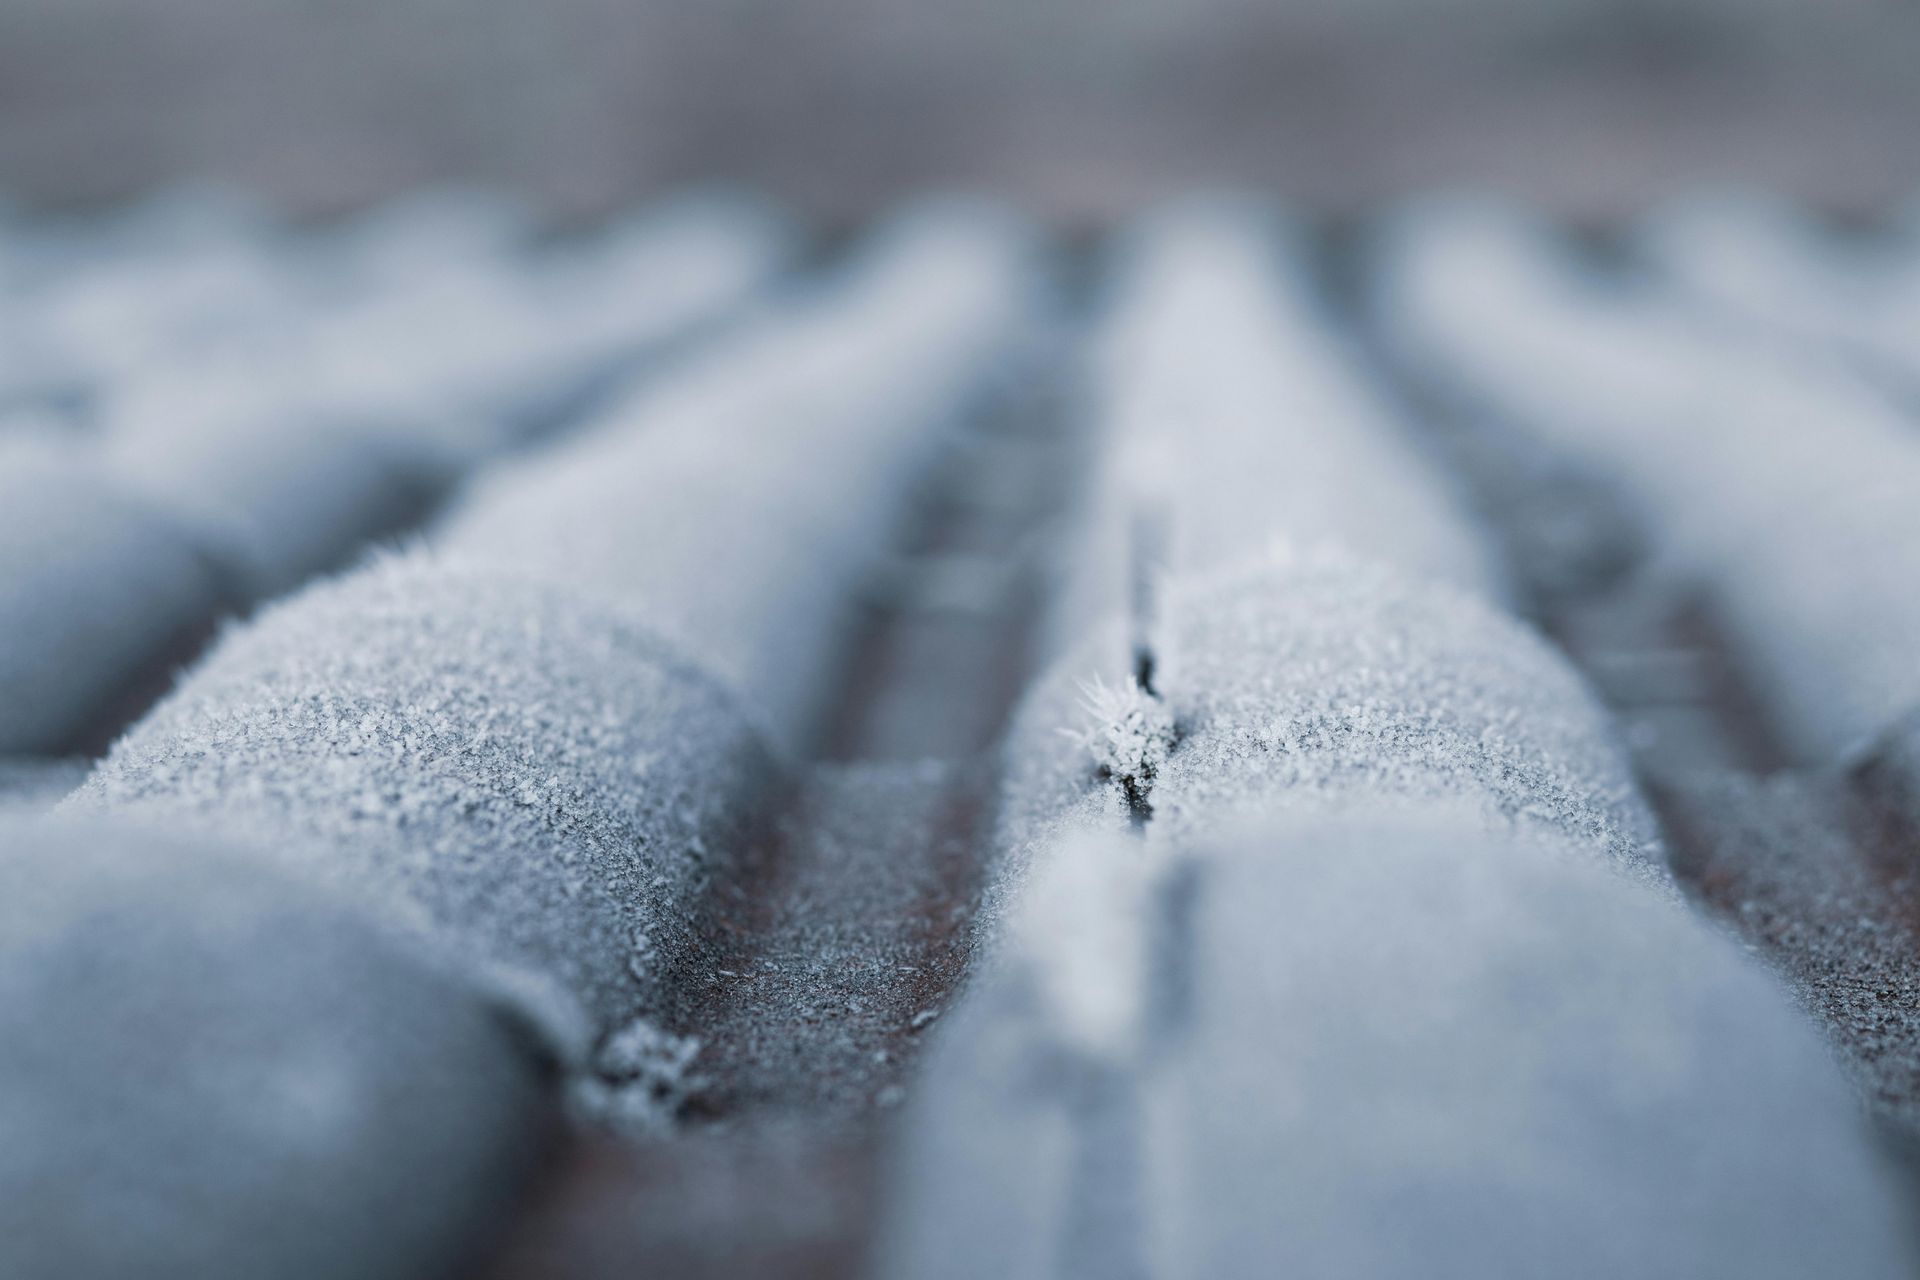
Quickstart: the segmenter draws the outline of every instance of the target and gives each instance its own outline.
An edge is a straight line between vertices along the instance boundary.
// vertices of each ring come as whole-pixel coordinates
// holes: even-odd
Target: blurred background
[[[846,219],[928,186],[981,186],[1062,220],[1095,219],[1199,182],[1257,186],[1330,214],[1438,183],[1492,187],[1568,214],[1603,217],[1700,184],[1761,186],[1847,216],[1880,214],[1914,192],[1920,127],[1920,4],[1912,0],[1230,0],[814,0],[0,0],[0,192],[34,208],[106,203],[183,176],[241,184],[296,214],[336,213],[429,181],[512,186],[552,217],[587,217],[690,180],[745,180],[820,221]]]

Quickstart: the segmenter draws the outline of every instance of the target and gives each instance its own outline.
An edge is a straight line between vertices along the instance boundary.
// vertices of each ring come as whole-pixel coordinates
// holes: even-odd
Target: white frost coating
[[[360,301],[324,308],[311,298],[299,319],[271,333],[232,332],[146,376],[124,378],[102,402],[96,427],[73,453],[74,481],[138,498],[152,517],[105,519],[80,534],[64,533],[76,515],[34,516],[55,498],[30,494],[0,513],[8,544],[24,550],[0,552],[0,623],[34,612],[0,660],[0,752],[65,748],[99,698],[149,662],[190,625],[208,625],[224,605],[273,597],[341,563],[370,539],[416,522],[462,470],[526,435],[551,408],[738,305],[782,261],[786,231],[757,207],[710,200],[663,205],[593,242],[535,261],[492,260],[466,274],[451,268]],[[161,514],[175,559],[191,560],[184,536],[223,569],[225,596],[180,588],[181,570],[154,564]],[[179,589],[164,627],[152,620],[161,591]],[[12,698],[16,682],[44,674],[44,686]],[[48,664],[49,644],[65,646],[66,662]]]
[[[615,364],[677,338],[715,316],[753,297],[787,264],[795,249],[795,230],[771,208],[742,196],[707,192],[654,203],[593,236],[552,249],[530,261],[529,289],[548,331],[549,360],[557,366],[590,369]],[[537,379],[520,398],[533,408],[540,406]]]
[[[66,751],[152,661],[218,611],[227,597],[226,587],[189,530],[110,487],[91,467],[24,443],[0,441],[0,754]]]
[[[197,1280],[218,1276],[305,1280],[341,1274],[394,1279],[462,1273],[537,1171],[555,1122],[554,1065],[522,1012],[469,982],[419,939],[256,856],[131,828],[0,819],[0,1133],[0,1272],[13,1280]]]
[[[1844,240],[1815,226],[1799,211],[1767,197],[1724,195],[1672,204],[1649,217],[1635,240],[1641,251],[1680,288],[1721,318],[1860,362],[1863,368],[1891,377],[1904,391],[1920,390],[1920,244],[1911,236]]]
[[[1026,228],[987,209],[941,206],[910,215],[879,235],[845,276],[646,385],[592,429],[520,474],[483,482],[438,532],[437,544],[632,603],[653,627],[713,671],[764,714],[783,746],[794,747],[811,727],[820,676],[842,641],[846,601],[867,575],[905,508],[911,484],[949,438],[947,430],[1007,367],[1036,307],[1034,244]]]
[[[1380,318],[1397,351],[1430,380],[1470,405],[1522,426],[1616,483],[1658,544],[1703,584],[1788,744],[1809,761],[1826,761],[1856,749],[1920,701],[1920,591],[1920,437],[1886,397],[1846,373],[1715,333],[1661,293],[1584,274],[1540,229],[1502,210],[1456,206],[1408,213],[1388,246],[1381,274]]]
[[[471,455],[501,446],[544,426],[559,405],[595,380],[617,374],[636,358],[741,303],[783,264],[791,249],[791,231],[767,210],[747,202],[708,197],[653,208],[594,242],[517,258],[485,258],[420,273],[318,328],[301,354],[300,376],[314,388],[305,400],[334,414],[421,425],[448,447]]]
[[[378,901],[411,901],[473,956],[542,973],[581,1000],[601,1025],[672,1010],[677,977],[701,971],[704,944],[691,899],[735,845],[774,768],[758,734],[731,696],[657,639],[635,614],[551,585],[417,553],[314,587],[230,635],[177,691],[124,737],[68,807],[122,813],[159,813],[180,826],[201,825],[272,846]]]
[[[1560,654],[1523,625],[1439,583],[1415,585],[1399,574],[1337,552],[1280,552],[1265,564],[1191,583],[1178,600],[1183,681],[1174,703],[1185,737],[1155,785],[1155,826],[1158,837],[1174,840],[1243,808],[1271,812],[1285,791],[1316,805],[1337,794],[1448,798],[1499,825],[1541,830],[1659,884],[1667,880],[1648,858],[1654,831],[1604,713]]]
[[[371,895],[412,901],[471,953],[545,974],[582,999],[603,1028],[645,1014],[672,1024],[688,978],[706,975],[708,941],[697,916],[700,891],[738,845],[776,770],[770,747],[804,736],[799,708],[822,683],[845,598],[882,552],[908,480],[968,392],[996,371],[1025,318],[1024,239],[1006,227],[970,219],[922,223],[873,256],[854,279],[661,384],[656,402],[695,409],[687,418],[624,412],[551,457],[503,468],[445,532],[440,553],[416,552],[309,590],[233,634],[157,710],[125,737],[73,803],[76,807],[154,810],[273,842]],[[740,397],[731,416],[702,416],[725,395]]]
[[[1166,765],[1179,737],[1172,709],[1162,699],[1147,692],[1132,676],[1124,684],[1112,686],[1097,677],[1081,686],[1085,728],[1063,728],[1061,732],[1084,749],[1103,774],[1121,785],[1126,793],[1143,796],[1150,792]]]
[[[1170,607],[1169,644],[1182,657],[1166,699],[1181,735],[1145,796],[1152,813],[1145,837],[1177,848],[1245,815],[1342,803],[1441,801],[1478,814],[1491,830],[1529,833],[1586,850],[1665,895],[1672,889],[1657,856],[1655,831],[1602,711],[1561,657],[1522,625],[1450,587],[1417,584],[1376,563],[1329,549],[1275,552],[1241,568],[1179,585]],[[1019,710],[1008,742],[1000,837],[1001,866],[987,896],[981,927],[990,930],[1020,889],[1029,867],[1039,872],[1066,840],[1127,826],[1127,799],[1085,751],[1062,739],[1060,729],[1087,726],[1077,682],[1099,638],[1043,676]]]
[[[1096,481],[1094,534],[1073,566],[1078,598],[1060,614],[1079,640],[1026,698],[1009,737],[998,866],[976,928],[988,941],[1030,867],[1041,871],[1065,841],[1145,822],[1149,841],[1176,844],[1249,810],[1318,806],[1342,796],[1446,799],[1481,812],[1494,827],[1529,826],[1586,846],[1667,893],[1671,886],[1652,858],[1653,830],[1603,716],[1572,671],[1538,639],[1494,608],[1501,594],[1481,540],[1321,328],[1295,260],[1282,259],[1258,218],[1215,207],[1172,216],[1142,233],[1105,336],[1094,399],[1120,463]],[[1115,695],[1081,706],[1090,674],[1099,689],[1127,688],[1121,638],[1140,629],[1112,618],[1132,606],[1125,576],[1148,573],[1153,700]],[[1121,520],[1149,492],[1148,535],[1126,548]]]
[[[384,449],[383,470],[448,475],[548,426],[575,400],[743,302],[786,259],[790,238],[785,227],[759,206],[713,198],[661,205],[592,240],[536,255],[432,258],[415,272],[324,306],[312,306],[297,327],[194,359],[115,389],[102,414],[110,464],[165,494],[178,487],[180,504],[254,521],[290,475],[305,474],[311,465],[346,466],[345,459],[323,459],[309,438],[339,441],[343,450]],[[195,475],[223,451],[257,455],[210,482]],[[275,451],[291,455],[278,471],[271,466]],[[169,450],[194,455],[168,462]]]
[[[1092,361],[1090,398],[1103,458],[1088,546],[1077,561],[1068,605],[1053,619],[1068,641],[1124,607],[1130,523],[1143,507],[1159,510],[1165,546],[1148,555],[1162,573],[1178,576],[1218,569],[1256,554],[1275,538],[1339,542],[1380,560],[1499,599],[1503,592],[1483,544],[1463,518],[1442,475],[1423,464],[1404,425],[1330,334],[1333,321],[1313,295],[1302,248],[1288,228],[1254,208],[1223,203],[1183,206],[1138,227],[1116,247],[1117,283]]]
[[[668,1033],[647,1018],[637,1018],[609,1034],[593,1061],[593,1075],[582,1074],[570,1082],[570,1097],[575,1108],[594,1123],[630,1138],[656,1138],[671,1134],[682,1106],[705,1082],[691,1070],[702,1046],[700,1039]]]
[[[1395,817],[1350,810],[1195,846],[1196,857],[1131,927],[1156,942],[1156,970],[1176,976],[1133,1054],[1090,1058],[1044,998],[1058,933],[1038,922],[944,1027],[910,1111],[892,1174],[875,1274],[923,1278],[1159,1275],[1174,1280],[1301,1275],[1380,1280],[1517,1276],[1722,1278],[1910,1275],[1914,1262],[1896,1182],[1874,1153],[1853,1099],[1813,1033],[1765,973],[1695,918],[1548,840],[1492,838],[1474,817],[1430,809]]]

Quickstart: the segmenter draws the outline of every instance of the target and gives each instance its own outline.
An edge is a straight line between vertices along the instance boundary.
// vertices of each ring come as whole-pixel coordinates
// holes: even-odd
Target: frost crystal
[[[1085,747],[1104,775],[1120,783],[1131,807],[1138,809],[1147,805],[1153,782],[1168,759],[1177,737],[1173,715],[1163,701],[1145,692],[1131,676],[1123,684],[1110,685],[1097,675],[1081,683],[1082,707],[1093,722],[1085,729],[1064,731]]]
[[[610,1036],[593,1059],[597,1074],[576,1080],[573,1087],[574,1104],[587,1118],[627,1137],[657,1136],[670,1132],[681,1109],[707,1082],[689,1071],[702,1046],[699,1038],[671,1034],[645,1018],[633,1020]]]
[[[679,1082],[702,1046],[698,1038],[674,1036],[645,1018],[634,1020],[610,1036],[596,1056],[596,1066],[601,1073],[613,1079],[641,1078],[660,1083]]]

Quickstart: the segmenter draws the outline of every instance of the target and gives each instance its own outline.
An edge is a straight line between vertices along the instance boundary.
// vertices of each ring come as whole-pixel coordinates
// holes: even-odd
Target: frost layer
[[[1027,229],[982,208],[943,206],[916,212],[880,231],[843,276],[638,391],[594,429],[535,464],[482,485],[439,531],[439,545],[628,602],[761,710],[784,746],[798,746],[817,710],[818,678],[843,645],[846,607],[888,545],[919,477],[994,377],[1005,370],[1035,306],[1033,248]]]
[[[1845,1087],[1808,1027],[1762,971],[1690,916],[1534,830],[1515,840],[1487,834],[1477,818],[1428,807],[1398,820],[1351,809],[1319,819],[1281,821],[1155,864],[1153,851],[1127,839],[1078,844],[1048,870],[1025,906],[1006,961],[974,990],[937,1043],[898,1149],[876,1275],[946,1276],[1467,1277],[1505,1275],[1709,1277],[1900,1276],[1913,1266],[1903,1212]]]
[[[131,730],[70,804],[88,809],[162,814],[278,847],[371,898],[410,900],[475,954],[541,971],[574,992],[606,1023],[669,1007],[675,978],[698,966],[701,944],[689,899],[734,845],[775,766],[738,701],[629,614],[523,578],[416,554],[316,587],[231,634],[177,691]]]
[[[0,752],[67,749],[129,680],[180,659],[169,647],[229,609],[275,596],[344,561],[370,540],[417,522],[463,471],[565,417],[575,402],[739,303],[773,273],[787,250],[786,231],[762,210],[711,198],[656,207],[592,241],[543,252],[464,252],[356,273],[308,239],[233,228],[231,245],[220,234],[171,236],[118,253],[104,227],[80,238],[73,263],[47,273],[2,320],[70,355],[91,430],[75,433],[61,483],[50,493],[0,459],[0,505]],[[361,253],[418,226],[404,219],[383,231],[377,218]],[[220,211],[183,206],[177,215],[189,231]],[[455,202],[426,221],[444,231]],[[0,410],[12,376],[0,368]]]
[[[908,482],[972,390],[997,371],[1026,313],[1026,240],[1018,228],[978,213],[925,215],[896,229],[846,278],[671,378],[552,457],[505,469],[441,531],[439,552],[419,551],[312,589],[230,636],[167,702],[127,735],[74,803],[88,807],[157,809],[281,845],[373,896],[411,900],[474,954],[536,969],[578,995],[604,1028],[643,1014],[673,1024],[678,994],[710,975],[699,901],[773,785],[776,751],[800,743],[849,599],[882,552]]]
[[[1154,583],[1129,582],[1129,574],[1184,576],[1221,569],[1260,553],[1274,539],[1336,542],[1405,569],[1499,600],[1503,591],[1483,542],[1461,514],[1445,477],[1425,464],[1396,414],[1333,336],[1335,321],[1315,295],[1298,235],[1258,207],[1217,201],[1179,206],[1134,228],[1115,250],[1115,283],[1089,364],[1087,394],[1099,457],[1086,542],[1070,569],[1069,596],[1052,621],[1064,641],[1075,641],[1091,626],[1134,605],[1130,597]]]
[[[1523,626],[1449,587],[1416,584],[1377,564],[1332,550],[1275,553],[1248,566],[1177,587],[1170,598],[1168,642],[1181,661],[1165,696],[1179,736],[1151,785],[1149,839],[1177,846],[1246,814],[1355,803],[1447,802],[1479,814],[1491,828],[1529,833],[1582,848],[1666,893],[1670,884],[1657,855],[1654,828],[1602,711],[1562,658]],[[988,898],[983,927],[991,927],[1027,872],[1073,834],[1124,827],[1129,799],[1071,734],[1092,732],[1079,684],[1098,640],[1045,675],[1023,704],[1009,738],[1000,837],[1002,864]]]
[[[1392,342],[1427,379],[1465,404],[1531,430],[1614,485],[1669,560],[1701,583],[1786,742],[1807,762],[1827,762],[1859,749],[1920,701],[1920,591],[1920,438],[1891,401],[1845,372],[1713,331],[1655,290],[1586,273],[1538,228],[1503,211],[1460,207],[1410,212],[1390,242],[1381,277],[1381,316]]]

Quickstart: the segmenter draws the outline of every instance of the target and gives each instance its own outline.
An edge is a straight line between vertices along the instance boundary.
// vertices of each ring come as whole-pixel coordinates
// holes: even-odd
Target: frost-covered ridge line
[[[643,385],[577,439],[511,473],[486,478],[450,514],[435,536],[438,545],[643,607],[648,627],[682,647],[759,709],[781,748],[798,753],[821,712],[819,676],[846,639],[847,602],[870,576],[923,473],[1029,338],[1040,298],[1035,249],[1022,225],[989,207],[934,204],[882,224],[832,296],[802,296],[711,352],[692,354],[669,378]]]
[[[1423,465],[1390,404],[1364,379],[1329,332],[1331,316],[1312,291],[1304,233],[1265,211],[1224,202],[1173,209],[1132,229],[1112,246],[1108,306],[1087,355],[1087,409],[1101,433],[1084,521],[1086,544],[1067,573],[1066,600],[1054,611],[1059,644],[1077,643],[1093,627],[1127,611],[1156,580],[1218,570],[1243,561],[1276,541],[1335,544],[1496,600],[1503,590],[1501,577],[1450,495],[1445,477]]]
[[[1866,1273],[1898,1275],[1908,1263],[1899,1214],[1843,1079],[1767,973],[1685,911],[1664,865],[1653,821],[1603,713],[1564,658],[1499,608],[1506,595],[1488,547],[1349,359],[1310,322],[1312,294],[1261,220],[1218,208],[1170,215],[1130,244],[1091,391],[1108,461],[1078,570],[1097,584],[1069,597],[1069,625],[1105,612],[1034,686],[1010,730],[998,831],[967,997],[940,1029],[902,1137],[881,1236],[880,1271],[916,1275],[1253,1275],[1283,1269],[1383,1277],[1504,1273],[1784,1275],[1841,1251]],[[1169,551],[1127,562],[1126,513],[1145,507]],[[1740,1190],[1674,1172],[1742,1150]],[[1787,1155],[1760,1127],[1781,1110],[1808,1126],[1807,1144]],[[1734,1246],[1726,1238],[1762,1202],[1768,1219]],[[1462,1224],[1511,1220],[1522,1229],[1480,1232]],[[1142,593],[1140,559],[1164,564]],[[1442,1153],[1473,1151],[1468,1174]],[[1154,687],[1138,683],[1144,646]]]
[[[1920,432],[1890,397],[1844,370],[1717,329],[1652,282],[1604,277],[1515,212],[1454,206],[1409,213],[1389,243],[1380,277],[1379,311],[1394,351],[1425,379],[1467,405],[1536,435],[1610,482],[1665,560],[1697,584],[1785,745],[1799,764],[1873,763],[1904,752],[1920,697],[1920,592]]]
[[[1919,430],[1847,336],[1737,316],[1655,265],[1649,220],[1566,238],[1460,203],[1320,226],[1240,197],[1184,201],[1095,238],[1045,236],[1015,213],[961,198],[917,203],[812,244],[778,283],[784,224],[730,196],[548,239],[508,200],[440,195],[297,231],[242,207],[188,201],[97,220],[0,218],[0,719],[105,757],[0,754],[0,1276],[25,1280],[624,1275],[1139,1277],[1872,1276],[1913,1274],[1920,1147],[1920,699],[1908,706]]]
[[[406,917],[457,976],[522,992],[557,1054],[608,1076],[576,1096],[628,1122],[660,1103],[661,1072],[684,1069],[695,1049],[674,1036],[691,985],[715,982],[710,906],[785,770],[813,738],[816,700],[856,589],[883,555],[909,485],[968,403],[1005,369],[1030,322],[1036,282],[1026,228],[989,210],[942,206],[913,211],[879,230],[825,281],[658,380],[551,454],[507,462],[422,545],[305,590],[231,630],[165,701],[128,733],[66,807],[65,819],[113,818],[136,849],[236,845],[267,870],[289,866],[347,902]],[[154,1273],[201,1249],[225,1271],[248,1236],[208,1237],[213,1220],[189,1212]],[[342,1119],[361,1139],[331,1162],[401,1156],[344,1094]],[[268,1132],[233,1158],[277,1160],[281,1139]],[[177,1186],[179,1197],[213,1194],[218,1165]],[[249,1071],[255,1052],[243,1041],[230,1046],[235,1072]],[[30,1087],[59,1093],[58,1079],[38,1076]],[[503,1173],[489,1156],[475,1177]]]
[[[432,544],[314,588],[237,630],[120,744],[73,801],[76,807],[204,819],[302,849],[321,866],[375,894],[414,901],[484,955],[544,971],[582,1000],[600,1022],[672,1010],[676,968],[696,962],[702,943],[693,912],[699,889],[723,867],[778,765],[806,741],[815,688],[855,587],[880,551],[904,483],[971,384],[989,375],[1017,338],[1026,283],[1019,230],[964,213],[927,213],[895,227],[834,285],[689,365],[549,455],[504,467],[436,532]]]
[[[1248,806],[1309,804],[1349,788],[1389,795],[1468,794],[1501,822],[1545,820],[1639,875],[1661,879],[1647,855],[1653,829],[1597,710],[1569,669],[1496,607],[1506,592],[1491,555],[1440,475],[1422,462],[1394,408],[1328,334],[1331,319],[1309,283],[1302,240],[1259,210],[1218,203],[1170,211],[1120,241],[1112,301],[1095,338],[1087,400],[1097,420],[1102,458],[1055,629],[1073,645],[1029,695],[1009,738],[1002,860],[982,928],[1020,873],[1063,827],[1093,826],[1130,806],[1124,791],[1150,772],[1154,836],[1177,841]],[[1153,694],[1138,688],[1142,631],[1151,633]],[[1108,695],[1086,708],[1088,680]],[[1154,617],[1140,620],[1143,593]]]
[[[1511,211],[1458,207],[1409,213],[1390,239],[1377,298],[1388,354],[1451,411],[1463,467],[1480,475],[1492,517],[1532,547],[1532,605],[1593,678],[1636,744],[1639,769],[1658,802],[1676,873],[1693,901],[1763,957],[1824,1030],[1879,1122],[1911,1134],[1920,1111],[1920,946],[1915,938],[1912,865],[1920,772],[1897,637],[1914,623],[1899,578],[1915,534],[1896,494],[1916,488],[1914,425],[1885,394],[1836,364],[1830,339],[1784,338],[1683,303],[1658,279],[1619,261],[1604,272]],[[1660,218],[1661,258],[1677,272],[1686,253],[1712,257],[1695,268],[1725,274],[1757,252],[1755,210],[1715,203]],[[1572,520],[1542,520],[1539,472],[1576,480],[1561,496]],[[1732,218],[1743,233],[1723,242],[1711,233]],[[1778,254],[1792,249],[1777,227],[1765,239]]]
[[[764,283],[783,258],[787,233],[767,214],[710,200],[656,210],[584,243],[534,253],[508,242],[397,269],[377,267],[384,239],[409,236],[407,221],[374,225],[341,244],[256,233],[238,247],[152,251],[58,270],[14,300],[18,315],[40,318],[46,341],[91,357],[87,394],[69,411],[41,410],[22,431],[0,430],[0,623],[16,637],[0,654],[0,753],[96,750],[178,666],[222,613],[242,612],[336,566],[373,539],[413,525],[472,467],[562,421],[601,386],[736,307]],[[57,501],[123,510],[84,536],[63,530]],[[144,577],[172,587],[114,597],[99,585]],[[59,469],[61,494],[36,493],[48,468]],[[206,586],[177,585],[187,564],[198,564]]]

